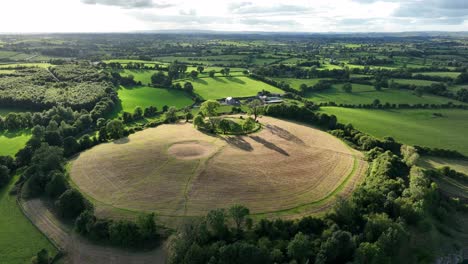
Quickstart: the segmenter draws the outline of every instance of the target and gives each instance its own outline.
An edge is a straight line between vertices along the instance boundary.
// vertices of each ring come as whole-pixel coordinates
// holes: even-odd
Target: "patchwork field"
[[[413,75],[419,74],[424,75],[431,76],[448,77],[456,79],[460,74],[460,72],[423,72],[419,73],[414,73]]]
[[[321,103],[334,102],[338,104],[351,104],[355,105],[360,104],[372,104],[375,99],[379,99],[382,104],[388,103],[393,104],[445,104],[449,102],[453,102],[457,104],[464,104],[461,102],[443,97],[427,94],[420,96],[415,95],[412,91],[407,90],[385,89],[379,91],[375,90],[372,85],[352,84],[352,93],[347,93],[342,90],[343,84],[332,85],[334,86],[330,89],[317,92],[311,92],[306,95],[306,97],[317,103]]]
[[[30,139],[31,135],[29,133],[25,132],[23,133],[0,133],[0,156],[4,155],[8,155],[13,156],[21,149],[25,146],[26,142]]]
[[[189,96],[185,92],[177,90],[155,88],[151,87],[144,86],[140,87],[122,87],[118,91],[118,95],[121,100],[122,106],[123,111],[132,112],[138,106],[145,108],[151,106],[156,106],[159,110],[165,105],[170,106],[174,106],[178,108],[191,105],[193,102]]]
[[[265,83],[258,81],[252,79],[248,77],[237,77],[233,76],[231,77],[199,78],[191,81],[194,87],[194,91],[206,100],[211,99],[218,99],[225,98],[230,96],[235,97],[242,97],[255,96],[259,92],[263,90],[269,91],[273,93],[284,93],[283,91],[277,88]]]
[[[468,156],[468,142],[465,137],[468,133],[468,111],[464,110],[448,109],[431,109],[409,110],[378,110],[356,109],[329,107],[321,107],[322,111],[327,113],[336,115],[340,123],[351,123],[356,128],[362,131],[381,138],[387,136],[392,136],[397,140],[407,144],[426,146],[431,147],[457,150]],[[433,116],[433,113],[441,113],[442,117]]]
[[[22,213],[16,202],[16,196],[10,196],[9,192],[14,185],[15,180],[17,180],[17,176],[8,186],[0,189],[0,263],[17,264],[31,263],[31,258],[40,250],[44,248],[48,250],[50,255],[54,255],[56,250],[46,237],[41,234]]]
[[[338,195],[347,195],[358,185],[367,167],[367,163],[362,160],[362,154],[351,149],[342,142],[327,133],[303,125],[271,118],[263,117],[260,121],[266,126],[260,132],[246,136],[211,136],[198,131],[190,124],[165,125],[136,133],[125,139],[101,145],[83,153],[71,163],[70,170],[71,180],[78,188],[95,202],[98,213],[101,209],[111,207],[115,209],[135,211],[155,211],[161,216],[195,216],[202,215],[214,208],[223,208],[236,204],[242,204],[250,208],[253,215],[279,216],[297,216],[306,213],[321,212],[332,204]]]
[[[142,83],[143,85],[147,85],[151,84],[151,76],[157,71],[151,70],[132,70],[126,69],[119,73],[123,76],[133,75],[134,76],[134,80],[138,82],[138,81]]]

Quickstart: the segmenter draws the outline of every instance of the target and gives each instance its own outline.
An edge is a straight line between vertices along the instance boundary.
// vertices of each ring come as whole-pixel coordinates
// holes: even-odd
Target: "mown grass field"
[[[343,84],[332,85],[334,86],[330,89],[317,92],[311,92],[306,95],[307,98],[317,103],[321,103],[334,102],[338,104],[351,104],[355,105],[360,104],[372,104],[375,99],[379,99],[382,104],[388,103],[393,104],[445,104],[449,102],[453,102],[459,104],[464,104],[461,102],[443,97],[426,94],[419,96],[415,95],[412,91],[407,90],[383,89],[380,91],[375,90],[373,86],[358,84],[352,84],[352,93],[347,93],[342,90]]]
[[[329,78],[325,78],[307,79],[303,79],[285,78],[272,78],[280,83],[282,81],[288,84],[293,88],[297,90],[300,90],[300,86],[303,84],[305,84],[308,86],[312,86],[316,84],[321,80],[329,80]]]
[[[468,156],[468,140],[465,139],[468,134],[468,111],[464,110],[450,109],[431,109],[409,110],[377,110],[355,109],[332,107],[322,107],[320,111],[336,115],[340,123],[351,123],[356,128],[362,131],[380,138],[387,136],[391,136],[403,143],[430,147],[456,150]],[[435,117],[432,113],[440,113],[443,117]]]
[[[16,176],[7,187],[0,188],[0,263],[11,264],[21,264],[30,263],[31,258],[41,249],[47,249],[50,255],[53,256],[56,252],[56,250],[46,237],[41,234],[22,213],[16,202],[16,196],[10,196],[9,192],[18,178]],[[1,142],[0,145],[4,146]]]
[[[194,92],[198,94],[203,98],[207,100],[210,99],[219,99],[229,97],[242,97],[255,96],[259,92],[263,90],[269,91],[273,93],[284,93],[283,91],[277,88],[265,83],[258,81],[252,79],[248,77],[237,77],[233,76],[231,77],[198,78],[191,81],[194,87]],[[180,83],[183,85],[183,82]]]
[[[249,207],[252,213],[270,216],[289,216],[322,212],[335,202],[336,196],[349,194],[359,183],[366,170],[367,166],[360,153],[349,148],[344,143],[325,132],[299,124],[266,117],[262,117],[260,121],[266,126],[260,131],[246,136],[212,136],[196,130],[192,124],[179,124],[165,125],[139,132],[117,142],[103,144],[81,154],[70,166],[71,180],[78,188],[95,202],[97,211],[112,206],[117,210],[142,211],[155,211],[161,217],[176,216],[199,216],[215,208],[225,208],[235,204],[243,204]]]
[[[17,132],[13,133],[3,132],[5,133],[0,133],[0,156],[3,155],[9,155],[13,156],[21,149],[25,146],[26,142],[30,139],[31,135],[27,132]]]
[[[34,67],[47,68],[53,66],[52,64],[48,63],[17,63],[13,64],[0,64],[0,68],[7,68],[24,67]]]
[[[176,108],[180,108],[191,105],[193,102],[189,96],[185,92],[177,90],[165,89],[149,87],[145,86],[139,87],[133,87],[129,88],[121,86],[121,87],[118,91],[118,95],[121,100],[122,106],[123,111],[132,112],[138,106],[145,108],[151,106],[156,106],[160,111],[164,105],[171,106],[175,106]]]

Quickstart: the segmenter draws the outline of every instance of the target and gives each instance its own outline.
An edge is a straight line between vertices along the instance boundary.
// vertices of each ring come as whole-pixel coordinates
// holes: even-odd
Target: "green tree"
[[[214,100],[208,100],[201,104],[200,108],[200,112],[206,117],[208,117],[211,127],[210,127],[213,132],[215,131],[216,123],[216,121],[214,117],[217,116],[217,112],[216,111],[219,107],[220,106],[219,102],[218,102]]]
[[[198,65],[197,70],[199,73],[203,73],[204,69],[204,67],[203,66],[199,66]]]
[[[45,190],[46,194],[51,198],[55,198],[59,196],[66,191],[68,187],[67,182],[63,173],[59,172],[55,172],[52,176],[51,180],[46,184]]]
[[[10,172],[9,168],[3,165],[0,165],[0,188],[6,185],[10,180]]]
[[[235,205],[229,208],[229,213],[234,222],[235,223],[237,232],[239,232],[242,230],[242,226],[250,212],[249,209],[244,206],[240,205]]]
[[[257,121],[258,116],[260,115],[263,109],[263,104],[259,99],[255,99],[248,103],[249,113],[249,114],[254,116],[254,121]]]
[[[133,119],[138,120],[142,118],[143,118],[143,109],[139,106],[138,106],[134,109],[133,118]]]
[[[32,263],[35,264],[49,264],[50,262],[50,260],[48,252],[46,249],[41,249],[32,259]]]
[[[114,139],[118,139],[122,137],[123,137],[124,131],[124,126],[122,122],[118,120],[112,120],[106,125],[106,129],[110,138]]]
[[[304,235],[301,231],[294,236],[294,237],[289,243],[287,247],[287,252],[290,257],[295,260],[299,263],[306,263],[307,259],[312,255],[312,244],[308,236]]]
[[[190,94],[192,94],[194,90],[194,88],[191,82],[186,82],[183,87],[184,91],[185,91]]]
[[[215,78],[216,71],[215,70],[211,70],[210,72],[209,70],[209,77],[213,78],[214,76]]]
[[[155,238],[157,234],[156,232],[157,230],[156,224],[154,218],[155,220],[155,214],[153,213],[149,213],[151,214],[147,214],[139,216],[137,223],[140,232],[143,239],[146,240],[151,240]]]
[[[255,127],[256,122],[250,117],[248,117],[244,122],[243,127],[242,127],[245,132],[247,132],[252,131]]]
[[[86,205],[85,200],[81,193],[73,189],[69,189],[62,194],[58,199],[55,204],[58,211],[61,216],[67,218],[76,218],[80,213],[86,209]]]
[[[219,129],[221,129],[225,135],[226,133],[226,132],[230,130],[230,124],[229,120],[222,118],[224,119],[221,119],[218,125]]]
[[[352,91],[352,84],[350,83],[346,83],[342,86],[342,90],[347,93],[351,93]]]
[[[198,76],[199,72],[194,70],[193,69],[190,73],[190,77],[193,79],[196,79]]]
[[[193,122],[194,126],[198,128],[204,127],[204,125],[205,125],[203,116],[199,115],[198,115],[194,118]]]
[[[170,107],[165,114],[165,120],[172,123],[177,121],[178,117],[177,116],[177,109],[174,107]]]

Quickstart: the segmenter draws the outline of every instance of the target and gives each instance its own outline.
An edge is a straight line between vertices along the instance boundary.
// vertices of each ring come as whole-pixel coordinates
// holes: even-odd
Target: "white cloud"
[[[200,0],[194,1],[184,0],[20,0],[4,1],[0,6],[0,32],[119,32],[145,30],[192,29],[234,31],[306,31],[311,32],[342,31],[379,31],[442,30],[458,31],[465,30],[468,19],[468,2],[464,0],[346,0],[323,1],[299,0],[287,2],[276,0],[238,0],[222,1]]]

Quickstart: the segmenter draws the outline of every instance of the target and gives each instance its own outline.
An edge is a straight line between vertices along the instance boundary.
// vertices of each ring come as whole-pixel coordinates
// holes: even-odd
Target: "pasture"
[[[124,211],[155,211],[161,217],[178,216],[200,216],[215,208],[225,208],[235,204],[242,204],[250,208],[253,215],[274,216],[297,216],[307,213],[319,213],[333,204],[338,195],[348,195],[359,183],[367,168],[367,163],[362,160],[362,154],[346,146],[343,142],[327,133],[300,124],[264,117],[260,120],[265,126],[261,131],[247,136],[212,136],[198,131],[190,124],[181,124],[163,125],[156,128],[147,129],[115,142],[100,145],[85,152],[72,162],[69,170],[72,183],[95,202],[97,212],[109,207],[114,208],[113,212]]]
[[[329,114],[333,114],[337,116],[338,122],[346,124],[351,123],[356,128],[364,132],[380,138],[387,136],[391,136],[403,143],[407,144],[425,146],[435,148],[454,149],[468,156],[468,142],[465,137],[468,133],[468,111],[455,109],[429,109],[381,110],[355,109],[332,107],[322,107],[321,111]],[[433,115],[435,113],[442,114],[441,117]]]
[[[422,156],[418,161],[418,165],[425,168],[431,169],[435,169],[447,166],[455,170],[468,175],[468,161],[466,160],[452,159],[436,157],[428,156]]]
[[[460,72],[417,72],[419,73],[415,73],[412,75],[417,75],[418,74],[430,76],[445,77],[449,77],[454,79],[458,77],[460,74]]]
[[[433,83],[438,83],[434,81],[423,80],[409,79],[392,79],[389,81],[393,81],[392,80],[396,83],[401,84],[413,85],[418,86],[429,86]]]
[[[121,101],[123,111],[132,112],[138,106],[145,108],[151,106],[156,106],[160,111],[164,105],[171,106],[175,106],[176,108],[180,108],[191,105],[193,102],[189,96],[184,92],[179,90],[156,88],[144,86],[140,87],[124,87],[122,85],[118,91],[118,95]]]
[[[18,264],[30,263],[31,258],[40,250],[44,248],[48,250],[49,254],[52,256],[56,253],[56,249],[53,246],[42,233],[41,234],[22,213],[16,202],[16,196],[9,195],[9,191],[14,187],[14,183],[19,177],[15,177],[7,187],[0,188],[0,249],[1,263]]]
[[[16,133],[8,132],[2,132],[4,133],[0,133],[0,156],[4,155],[8,155],[13,156],[21,149],[23,148],[29,139],[30,139],[31,135],[29,132],[14,132]]]
[[[230,77],[199,78],[190,81],[191,81],[194,87],[194,92],[196,93],[206,100],[213,99],[219,99],[229,97],[242,97],[255,96],[259,92],[263,90],[269,91],[273,93],[277,93],[281,94],[285,92],[275,87],[265,83],[252,79],[248,77],[238,77],[232,76]],[[183,85],[183,82],[180,83]]]
[[[393,104],[445,104],[449,102],[453,102],[459,104],[464,104],[455,100],[443,97],[427,94],[420,96],[415,95],[412,91],[407,90],[387,89],[383,89],[379,91],[375,90],[373,86],[358,84],[352,84],[352,93],[343,92],[342,88],[343,84],[335,84],[331,89],[315,92],[310,92],[305,96],[312,101],[318,103],[334,102],[338,104],[350,104],[354,105],[361,104],[372,104],[375,99],[379,99],[382,104],[388,103]]]
[[[300,86],[303,84],[305,84],[308,86],[312,86],[318,83],[319,81],[324,80],[331,80],[328,78],[322,78],[308,79],[304,79],[284,78],[273,78],[275,81],[280,82],[282,81],[290,85],[291,88],[298,90],[300,90]]]
[[[151,70],[136,70],[126,69],[122,71],[121,70],[120,75],[125,76],[133,75],[136,82],[141,82],[143,86],[144,85],[150,85],[151,83],[151,76],[157,71]]]

